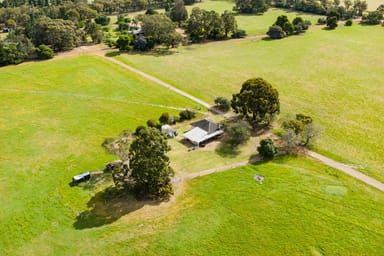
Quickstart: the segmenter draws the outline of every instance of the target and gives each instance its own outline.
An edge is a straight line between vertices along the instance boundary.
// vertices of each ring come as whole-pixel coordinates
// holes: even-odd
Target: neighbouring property
[[[210,120],[206,119],[203,119],[190,124],[193,128],[184,134],[184,138],[189,141],[196,146],[201,146],[203,143],[215,138],[223,134],[224,130],[224,128],[222,124],[214,122]]]

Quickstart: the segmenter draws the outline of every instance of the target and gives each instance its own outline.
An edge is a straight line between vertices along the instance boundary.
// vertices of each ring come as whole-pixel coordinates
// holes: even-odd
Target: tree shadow
[[[113,57],[121,55],[121,52],[117,50],[115,51],[109,52],[104,55],[107,57]]]
[[[159,200],[155,201],[151,200],[141,201],[136,200],[133,196],[124,191],[119,190],[114,187],[109,187],[104,190],[97,193],[88,201],[87,206],[93,209],[84,211],[77,216],[76,220],[73,224],[74,228],[79,230],[98,227],[110,224],[121,218],[121,217],[137,210],[147,205],[157,205],[163,202]]]
[[[233,158],[239,155],[240,153],[239,147],[234,147],[230,145],[224,141],[222,140],[218,146],[216,147],[215,152],[222,157],[229,158]]]

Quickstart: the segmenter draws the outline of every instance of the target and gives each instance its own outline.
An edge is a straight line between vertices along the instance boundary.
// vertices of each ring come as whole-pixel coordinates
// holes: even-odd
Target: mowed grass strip
[[[382,84],[384,77],[384,63],[381,54],[384,50],[381,26],[363,26],[356,24],[351,27],[340,27],[333,31],[314,29],[303,35],[290,37],[282,40],[266,41],[259,39],[248,39],[209,43],[178,48],[173,54],[159,57],[147,55],[122,55],[117,58],[164,80],[197,97],[213,103],[214,98],[221,95],[230,98],[232,94],[238,92],[245,80],[254,77],[262,77],[273,84],[279,90],[281,102],[281,117],[287,114],[304,113],[314,116],[315,122],[325,127],[325,132],[316,149],[321,152],[355,165],[371,176],[384,181],[383,149],[384,137],[380,135],[384,128],[384,115],[383,102],[384,88]]]
[[[48,249],[53,242],[58,246],[57,250],[66,243],[75,243],[79,245],[86,232],[76,235],[73,224],[77,215],[87,208],[87,203],[94,192],[68,186],[72,176],[83,172],[101,169],[109,161],[116,158],[105,153],[100,145],[106,137],[116,136],[124,129],[134,129],[151,118],[157,119],[163,111],[175,115],[180,111],[165,107],[196,108],[195,103],[104,60],[98,57],[82,56],[71,58],[12,66],[0,69],[0,132],[1,136],[0,161],[0,229],[3,234],[0,239],[0,255],[13,255],[16,248],[22,248],[34,240],[40,240],[45,244],[43,248],[37,248],[34,254],[56,254]],[[49,239],[55,236],[69,236],[55,241]],[[166,107],[151,106],[147,104],[162,104]]]

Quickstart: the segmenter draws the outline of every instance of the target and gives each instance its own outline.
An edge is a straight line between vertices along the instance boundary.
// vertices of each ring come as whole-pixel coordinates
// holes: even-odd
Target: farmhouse
[[[209,140],[217,137],[223,134],[223,125],[212,121],[207,119],[203,119],[190,124],[195,128],[193,128],[184,134],[184,138],[188,140],[195,145],[198,146],[205,142]]]

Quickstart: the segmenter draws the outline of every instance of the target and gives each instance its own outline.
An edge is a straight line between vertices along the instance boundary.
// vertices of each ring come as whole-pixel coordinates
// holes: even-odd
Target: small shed
[[[202,119],[191,124],[194,128],[184,134],[184,138],[188,140],[195,145],[198,146],[207,141],[211,139],[213,139],[223,134],[223,126],[210,120],[206,119]]]
[[[177,134],[176,130],[172,129],[173,128],[169,125],[162,125],[161,128],[161,133],[165,134],[168,138],[175,138],[173,137],[177,136]]]

